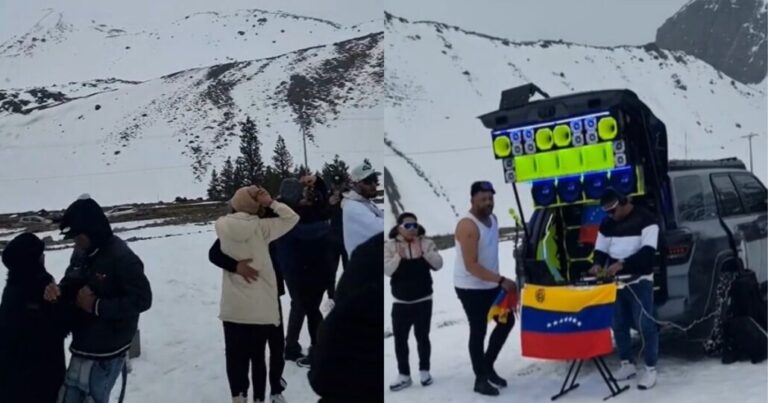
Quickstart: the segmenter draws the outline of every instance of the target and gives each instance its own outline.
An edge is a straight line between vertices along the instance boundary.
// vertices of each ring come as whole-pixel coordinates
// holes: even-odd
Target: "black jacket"
[[[392,276],[390,281],[392,294],[397,300],[404,301],[413,301],[430,296],[433,292],[431,272],[432,268],[425,259],[423,257],[416,259],[402,259],[398,268]]]
[[[69,328],[71,316],[64,305],[49,303],[43,300],[44,288],[54,280],[39,261],[44,245],[38,238],[30,234],[24,234],[10,243],[3,252],[3,261],[8,268],[8,278],[0,304],[0,402],[52,403],[56,401],[58,391],[63,382],[65,371],[64,339]]]
[[[124,241],[113,235],[105,245],[90,255],[77,251],[73,253],[70,264],[60,285],[63,301],[74,303],[78,289],[88,285],[97,297],[93,315],[80,311],[84,322],[73,330],[73,339],[69,349],[73,354],[94,359],[107,359],[116,357],[128,350],[137,330],[139,315],[151,307],[152,294],[149,282],[145,275],[142,261],[133,252]]]
[[[383,402],[383,368],[384,360],[381,340],[383,333],[383,310],[380,305],[383,300],[383,249],[384,239],[382,233],[359,246],[352,255],[347,268],[343,273],[336,292],[336,303],[334,308],[321,324],[318,334],[318,342],[313,349],[311,370],[308,375],[311,386],[316,393],[321,396],[320,402],[363,402],[370,403]]]
[[[209,250],[209,261],[216,266],[229,272],[235,273],[237,268],[238,261],[224,254],[221,248],[221,244],[219,239],[217,239]],[[269,246],[269,252],[271,261],[272,261],[276,276],[278,288],[278,296],[281,296],[285,294],[285,286],[279,260],[277,258],[277,250],[276,243],[272,242]]]

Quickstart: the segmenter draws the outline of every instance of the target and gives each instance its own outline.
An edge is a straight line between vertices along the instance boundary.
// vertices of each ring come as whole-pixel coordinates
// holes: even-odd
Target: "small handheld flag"
[[[502,289],[496,298],[488,313],[488,322],[495,320],[500,323],[507,324],[509,313],[516,311],[518,300],[517,292],[515,289],[513,292],[509,293]]]

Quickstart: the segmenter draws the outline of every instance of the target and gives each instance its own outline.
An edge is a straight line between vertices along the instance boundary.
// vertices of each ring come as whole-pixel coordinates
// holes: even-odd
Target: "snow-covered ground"
[[[155,228],[132,231],[131,236],[157,238],[129,243],[130,247],[142,258],[153,292],[153,307],[141,316],[140,321],[142,356],[133,361],[133,372],[129,375],[126,402],[163,403],[170,402],[203,403],[230,401],[225,368],[223,332],[218,315],[222,271],[208,262],[207,250],[216,238],[212,225],[202,226],[190,225],[166,227],[166,232]],[[310,388],[306,376],[308,371],[288,362],[283,375],[289,385],[284,395],[291,403],[316,401],[317,397]],[[46,252],[46,266],[58,281],[63,275],[72,249]],[[283,299],[284,315],[287,319],[289,300],[287,294]],[[309,346],[308,335],[304,329],[301,341],[304,347]],[[117,401],[119,390],[118,384],[112,392],[112,401]],[[0,277],[0,288],[4,287],[6,278],[4,272]],[[184,235],[165,238],[163,233]]]
[[[517,402],[548,402],[559,390],[567,372],[567,363],[521,358],[519,325],[516,324],[496,364],[497,372],[509,381],[509,388],[503,389],[499,398],[484,397],[472,392],[474,378],[467,348],[469,329],[460,303],[453,287],[453,264],[456,254],[453,248],[441,252],[444,262],[443,270],[433,273],[434,285],[434,303],[431,333],[431,372],[435,382],[431,386],[423,387],[418,384],[418,360],[415,341],[411,332],[410,347],[411,371],[415,381],[414,386],[400,392],[389,392],[388,385],[398,375],[392,337],[384,338],[385,360],[385,401],[390,402],[424,402],[457,403],[510,401]],[[621,382],[632,386],[628,391],[609,401],[638,403],[655,402],[764,402],[768,400],[767,362],[755,365],[748,362],[741,362],[725,366],[717,359],[704,356],[674,334],[664,334],[661,340],[661,352],[658,366],[659,374],[657,386],[649,391],[638,390],[633,382]],[[579,387],[557,401],[565,402],[596,402],[608,395],[609,391],[592,364],[585,364],[579,377]],[[501,272],[508,277],[514,277],[514,261],[511,255],[512,243],[507,241],[500,246]],[[391,332],[391,310],[392,300],[387,280],[385,294],[385,333]],[[606,360],[611,367],[619,364],[614,356]]]

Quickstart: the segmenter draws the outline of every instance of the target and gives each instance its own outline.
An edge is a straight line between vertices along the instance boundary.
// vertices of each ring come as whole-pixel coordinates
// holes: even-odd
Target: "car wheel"
[[[711,332],[708,338],[704,342],[704,349],[707,354],[714,355],[719,354],[722,350],[724,342],[724,324],[728,317],[729,312],[730,292],[731,286],[738,273],[731,271],[726,271],[719,274],[715,291],[714,300],[715,304],[713,313],[714,319]]]

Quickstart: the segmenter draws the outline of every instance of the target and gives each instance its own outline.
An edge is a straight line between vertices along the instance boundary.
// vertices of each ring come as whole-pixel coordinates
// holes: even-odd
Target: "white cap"
[[[375,171],[372,165],[368,161],[358,165],[353,168],[350,173],[350,178],[352,182],[359,182],[373,175],[380,175],[380,172]]]
[[[91,199],[91,196],[87,193],[83,193],[85,194],[81,194],[77,199],[78,200],[84,200]]]

